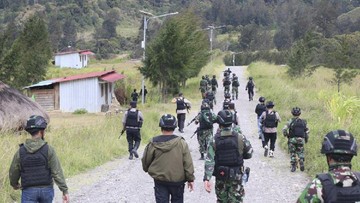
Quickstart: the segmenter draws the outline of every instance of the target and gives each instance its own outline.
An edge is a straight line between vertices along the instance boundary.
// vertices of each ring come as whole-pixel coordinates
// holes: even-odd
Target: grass
[[[305,147],[306,172],[312,176],[317,173],[327,171],[327,166],[325,157],[320,154],[321,144],[325,134],[332,130],[341,129],[348,130],[360,141],[360,99],[359,101],[360,93],[360,77],[356,77],[352,85],[343,85],[341,94],[337,94],[337,88],[329,83],[330,79],[334,76],[330,69],[320,68],[311,77],[301,78],[290,78],[285,74],[287,67],[278,66],[261,62],[250,64],[248,71],[249,75],[253,76],[258,90],[258,97],[263,96],[269,101],[272,100],[275,104],[275,110],[279,112],[283,122],[279,126],[278,134],[278,141],[287,152],[287,140],[282,135],[280,130],[291,117],[291,108],[297,106],[302,109],[302,113],[301,117],[307,120],[310,130],[309,141]],[[355,156],[352,162],[354,170],[360,170],[360,160],[359,156]]]
[[[45,139],[50,145],[54,147],[59,158],[66,178],[73,176],[127,154],[127,147],[126,136],[118,137],[122,128],[122,124],[123,113],[106,117],[103,113],[93,114],[89,113],[79,114],[53,112],[48,112],[51,120],[46,131]],[[86,68],[78,70],[72,69],[62,69],[51,67],[48,72],[47,79],[90,72],[100,71],[113,68],[118,72],[127,75],[124,81],[126,88],[130,90],[135,87],[140,87],[142,78],[137,68],[141,63],[137,61],[126,61],[120,57],[115,59],[103,61],[92,60],[90,66]],[[8,177],[8,170],[13,156],[18,149],[18,144],[23,143],[26,139],[31,137],[25,131],[19,135],[12,133],[6,133],[0,134],[0,177],[0,202],[20,202],[20,191],[15,191],[10,187]],[[145,122],[141,131],[142,139],[142,145],[147,144],[152,137],[160,134],[160,130],[158,126],[159,119],[162,114],[168,113],[175,114],[175,104],[170,103],[171,98],[169,98],[167,103],[159,103],[159,97],[157,88],[152,87],[149,81],[145,81],[149,92],[147,102],[143,105],[139,104],[138,107],[143,113]],[[223,68],[221,56],[218,52],[212,63],[204,67],[198,78],[193,78],[188,80],[186,86],[181,89],[187,99],[193,102],[193,110],[197,111],[200,107],[193,101],[199,101],[201,98],[198,88],[201,75],[210,74],[214,74],[218,75]]]

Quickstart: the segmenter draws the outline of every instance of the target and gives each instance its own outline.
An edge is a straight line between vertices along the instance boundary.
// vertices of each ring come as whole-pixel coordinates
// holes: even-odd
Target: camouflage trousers
[[[202,99],[206,98],[205,97],[206,92],[207,88],[205,87],[200,87],[201,95],[202,95]]]
[[[199,145],[199,152],[204,154],[207,153],[207,150],[209,142],[212,140],[213,136],[213,131],[212,129],[209,129],[205,130],[199,130],[197,136],[198,141]]]
[[[230,91],[230,86],[229,85],[225,85],[224,88],[224,93],[229,93]]]
[[[238,99],[238,87],[232,86],[232,100],[236,99],[234,98]]]
[[[297,157],[301,160],[305,161],[304,160],[304,142],[305,144],[304,138],[296,137],[292,137],[294,138],[289,138],[289,142],[288,144],[290,155],[290,163],[292,164],[296,164],[297,162]]]
[[[245,195],[244,187],[241,183],[241,176],[240,174],[240,178],[236,180],[222,180],[216,179],[215,187],[215,191],[217,198],[217,203],[242,203]]]

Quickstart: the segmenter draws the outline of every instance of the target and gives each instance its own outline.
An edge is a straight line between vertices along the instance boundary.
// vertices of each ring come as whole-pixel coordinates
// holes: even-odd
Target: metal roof
[[[71,51],[67,51],[55,53],[56,56],[60,55],[64,55],[78,53],[83,55],[87,55],[89,54],[93,55],[94,53],[89,50],[69,50]]]
[[[126,76],[113,72],[115,73],[111,73],[100,77],[100,79],[108,82],[114,82],[118,80],[122,79]]]

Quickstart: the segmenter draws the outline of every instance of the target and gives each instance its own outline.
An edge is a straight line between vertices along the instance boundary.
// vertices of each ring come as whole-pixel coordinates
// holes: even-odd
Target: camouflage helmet
[[[218,112],[217,121],[219,125],[227,127],[228,126],[232,125],[233,121],[233,116],[231,112],[232,111],[226,110],[222,110]]]
[[[273,108],[275,104],[271,101],[269,101],[266,103],[266,107],[269,108]]]
[[[357,155],[357,145],[355,140],[352,134],[346,131],[342,130],[337,130],[327,133],[323,141],[321,151],[322,154],[340,154]]]
[[[31,133],[39,130],[43,130],[46,129],[47,125],[47,123],[45,119],[41,116],[36,115],[32,115],[27,121],[27,123],[25,129],[27,132]]]
[[[253,80],[253,77],[249,77],[249,80]]]
[[[295,107],[291,109],[293,110],[291,112],[293,116],[299,116],[301,113],[301,109],[299,107]]]
[[[226,98],[231,98],[231,94],[227,92],[224,94],[225,99]]]
[[[202,79],[205,79],[205,76],[202,76]]]
[[[201,106],[201,110],[209,110],[210,108],[210,107],[209,103],[205,102],[203,102]]]
[[[173,115],[169,114],[164,114],[160,119],[159,123],[159,127],[163,128],[167,128],[174,129],[177,127],[177,121],[176,119]]]
[[[266,98],[265,100],[265,97],[261,96],[259,99],[259,102],[265,102]]]

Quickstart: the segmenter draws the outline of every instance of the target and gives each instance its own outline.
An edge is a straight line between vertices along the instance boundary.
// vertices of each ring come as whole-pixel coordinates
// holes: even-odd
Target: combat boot
[[[140,142],[138,141],[136,141],[133,150],[132,148],[132,153],[135,157],[136,158],[140,157],[139,156],[137,152],[138,147],[139,149]]]
[[[296,170],[296,166],[297,165],[293,164],[291,166],[291,172],[295,172]]]
[[[274,152],[275,151],[271,150],[269,152],[269,157],[272,157],[270,158],[274,157]]]
[[[304,161],[302,159],[298,162],[300,162],[300,170],[303,171],[304,171],[305,167],[304,169]]]
[[[204,160],[204,153],[201,153],[201,155],[200,160]]]
[[[268,155],[268,146],[267,145],[263,148],[265,149],[264,154],[265,157],[269,156]]]
[[[129,158],[129,160],[132,160],[133,159],[133,155],[134,154],[130,153]]]

